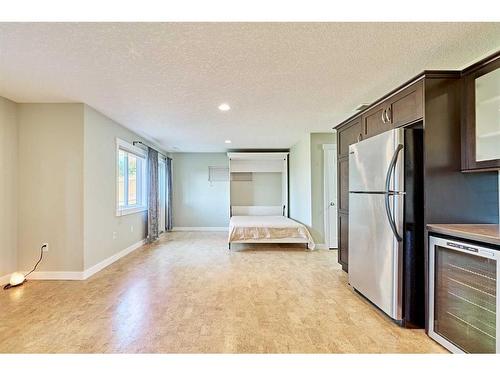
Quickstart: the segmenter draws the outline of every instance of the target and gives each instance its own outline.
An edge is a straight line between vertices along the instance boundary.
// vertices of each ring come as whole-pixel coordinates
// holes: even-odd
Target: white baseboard
[[[27,279],[38,280],[84,280],[98,272],[137,249],[146,243],[146,238],[113,255],[107,258],[93,266],[83,271],[37,271],[29,275]],[[0,277],[0,283],[3,284],[8,283],[11,274]]]
[[[172,231],[228,231],[228,227],[174,227],[173,226]]]
[[[29,280],[84,280],[83,274],[85,273],[78,271],[35,271],[26,278]]]
[[[328,250],[329,248],[327,244],[315,244],[315,250]]]
[[[10,279],[11,273],[0,277],[0,286],[4,285],[9,283]]]
[[[83,271],[83,279],[86,279],[98,272],[125,256],[137,249],[146,243],[146,238],[140,241],[113,255],[107,258],[93,266]]]
[[[83,280],[83,272],[77,271],[37,271],[39,272],[34,272],[27,277],[27,279],[36,280]],[[7,284],[10,280],[11,273],[7,275],[0,277],[0,285]],[[29,271],[24,271],[20,273],[26,274]]]

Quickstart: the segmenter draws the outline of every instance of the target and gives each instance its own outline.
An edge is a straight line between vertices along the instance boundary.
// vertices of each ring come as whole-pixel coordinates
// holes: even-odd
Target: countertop
[[[427,227],[428,231],[461,238],[473,240],[496,245],[500,245],[500,224],[428,224]]]

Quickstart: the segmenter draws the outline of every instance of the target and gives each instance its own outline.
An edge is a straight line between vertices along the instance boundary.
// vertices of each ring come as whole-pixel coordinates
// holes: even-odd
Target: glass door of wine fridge
[[[431,236],[429,246],[429,335],[452,352],[461,353],[496,353],[500,352],[497,338],[500,322],[497,312],[500,308],[497,293],[500,287],[498,261],[500,251],[449,239]]]

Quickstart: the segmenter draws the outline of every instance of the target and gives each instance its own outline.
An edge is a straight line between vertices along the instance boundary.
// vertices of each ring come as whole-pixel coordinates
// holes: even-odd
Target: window
[[[146,152],[143,150],[117,138],[117,202],[116,215],[119,216],[146,210],[147,206],[146,197]]]

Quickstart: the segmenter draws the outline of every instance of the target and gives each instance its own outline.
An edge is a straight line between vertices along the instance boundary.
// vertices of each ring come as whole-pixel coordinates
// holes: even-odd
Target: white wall
[[[146,237],[146,211],[117,217],[115,214],[116,210],[116,137],[120,138],[131,143],[136,139],[147,144],[148,142],[132,132],[85,104],[84,109],[84,270],[140,241]],[[112,234],[116,232],[116,239]]]
[[[310,136],[306,133],[301,140],[290,149],[289,160],[289,216],[293,219],[298,221],[310,227],[312,223],[311,202],[311,163]]]
[[[229,182],[208,182],[208,166],[228,166],[228,156],[224,153],[173,153],[171,156],[173,160],[173,227],[227,227],[229,222]]]
[[[237,181],[233,180],[231,183],[231,204],[234,206],[248,206],[252,205],[261,206],[281,206],[283,202],[282,195],[282,173],[274,172],[251,172],[252,181]]]
[[[39,267],[38,271],[81,271],[83,267],[83,104],[18,104],[19,144],[18,184],[18,268],[23,271],[31,268],[38,259],[41,243],[49,242],[49,250]]]
[[[17,179],[18,159],[18,136],[17,107],[16,103],[4,98],[0,97],[0,204],[0,238],[2,239],[0,247],[0,278],[17,270],[17,223],[18,219],[17,198],[18,183]]]

